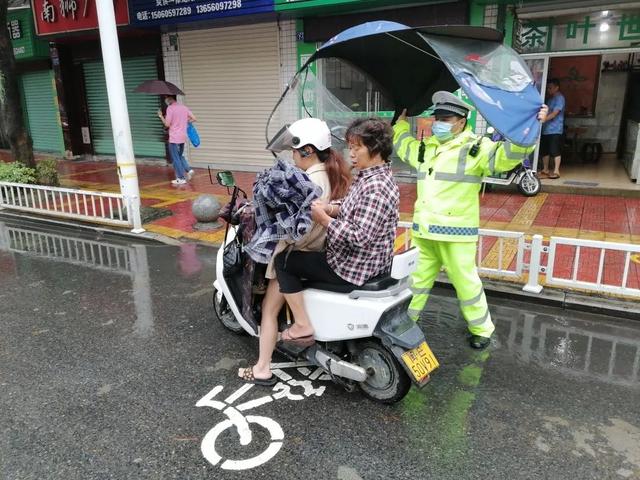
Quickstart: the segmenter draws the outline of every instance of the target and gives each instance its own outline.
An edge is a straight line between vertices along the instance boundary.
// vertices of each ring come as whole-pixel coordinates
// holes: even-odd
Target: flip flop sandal
[[[272,374],[270,378],[266,379],[258,379],[254,377],[253,370],[253,366],[243,369],[240,377],[245,383],[249,383],[261,386],[269,387],[274,386],[277,382],[277,377]]]
[[[289,343],[294,344],[300,346],[309,346],[314,344],[315,340],[312,335],[308,335],[299,337],[293,337],[290,332],[290,326],[288,328],[282,331],[280,337],[280,342],[285,343]]]
[[[548,175],[548,178],[551,179],[556,179],[560,178],[560,175],[558,174],[552,173]]]
[[[542,179],[543,178],[550,178],[550,177],[549,173],[541,171],[541,172],[538,173],[538,177]]]

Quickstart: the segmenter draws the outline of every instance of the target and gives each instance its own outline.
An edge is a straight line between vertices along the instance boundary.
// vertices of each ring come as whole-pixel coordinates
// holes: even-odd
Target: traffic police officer
[[[495,328],[492,322],[482,284],[477,271],[476,258],[479,223],[479,194],[483,177],[514,169],[535,147],[523,147],[507,142],[496,142],[474,135],[467,123],[467,114],[476,109],[448,91],[438,91],[433,96],[435,121],[432,126],[432,136],[422,141],[412,137],[405,109],[394,126],[394,149],[401,160],[417,170],[417,195],[412,230],[413,245],[420,250],[418,267],[412,278],[413,297],[408,312],[415,321],[424,307],[440,269],[444,267],[456,291],[462,313],[469,327],[471,347],[481,349],[486,347]],[[546,117],[547,107],[543,105],[538,114],[538,119],[542,121]]]

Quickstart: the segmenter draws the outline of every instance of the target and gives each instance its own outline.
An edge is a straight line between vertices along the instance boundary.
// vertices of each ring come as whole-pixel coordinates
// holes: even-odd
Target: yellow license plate
[[[439,367],[439,363],[426,342],[422,342],[419,346],[404,353],[402,356],[403,361],[409,368],[417,382],[420,383],[426,379],[430,373]]]

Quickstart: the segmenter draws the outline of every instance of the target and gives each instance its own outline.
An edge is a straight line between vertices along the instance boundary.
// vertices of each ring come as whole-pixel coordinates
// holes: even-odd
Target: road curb
[[[588,313],[607,314],[634,320],[640,320],[640,302],[637,301],[606,297],[599,295],[589,295],[576,292],[561,290],[553,288],[545,288],[538,294],[523,291],[521,285],[497,281],[483,278],[482,282],[486,293],[489,298],[504,298],[535,303],[540,305],[560,308]],[[441,276],[435,284],[441,288],[453,291],[453,285],[446,279]]]
[[[35,222],[42,222],[63,227],[88,231],[92,231],[107,235],[121,236],[133,239],[148,241],[153,241],[169,245],[180,246],[183,242],[164,235],[152,232],[145,232],[140,234],[136,234],[126,230],[120,230],[112,228],[93,225],[82,223],[32,215],[21,213],[15,213],[0,209],[0,218],[5,218],[15,220],[23,220]]]

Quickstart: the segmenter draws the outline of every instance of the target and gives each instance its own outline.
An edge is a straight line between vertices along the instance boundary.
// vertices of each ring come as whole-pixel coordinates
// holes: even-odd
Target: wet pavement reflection
[[[404,478],[640,478],[640,322],[575,312],[500,299],[490,301],[497,328],[490,350],[474,352],[466,344],[465,326],[452,293],[443,289],[431,298],[420,322],[442,367],[424,390],[412,390],[404,401],[392,407],[378,405],[300,369],[285,370],[300,383],[313,378],[314,394],[295,387],[266,399],[270,389],[244,389],[235,376],[236,369],[256,359],[256,340],[227,332],[213,317],[211,299],[216,251],[193,243],[175,247],[0,219],[0,479],[78,479],[319,478],[351,479]],[[244,401],[260,416],[272,419],[283,431],[283,439],[275,439],[273,422],[257,423],[251,444],[242,445],[234,428],[225,428],[222,412],[195,406],[209,393],[230,403]],[[259,467],[245,462],[236,471],[206,459],[200,446],[208,435],[221,459],[251,459],[278,443],[275,455]]]

